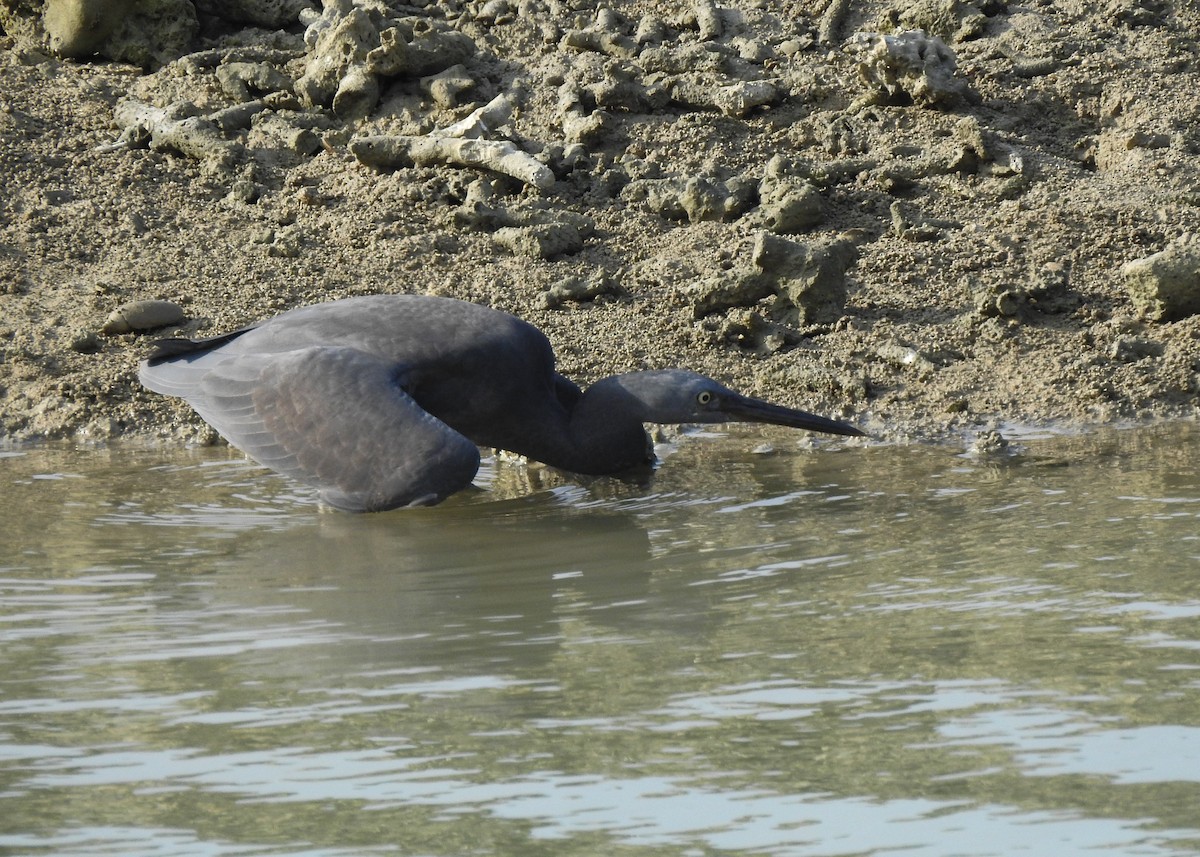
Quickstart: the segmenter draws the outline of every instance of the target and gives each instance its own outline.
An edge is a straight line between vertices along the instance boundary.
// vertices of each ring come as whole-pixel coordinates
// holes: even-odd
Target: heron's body
[[[861,434],[849,425],[743,398],[702,376],[680,370],[633,373],[606,378],[584,391],[556,372],[552,348],[542,332],[514,316],[471,303],[429,296],[383,295],[347,299],[292,310],[256,326],[207,340],[165,340],[141,367],[140,381],[151,390],[183,398],[231,443],[262,464],[316,486],[331,505],[358,511],[435,503],[469,484],[479,467],[478,446],[511,450],[550,465],[582,473],[618,473],[648,461],[649,453],[643,422],[712,422],[738,418],[713,407],[699,407],[724,394],[771,410],[742,417],[843,434]]]

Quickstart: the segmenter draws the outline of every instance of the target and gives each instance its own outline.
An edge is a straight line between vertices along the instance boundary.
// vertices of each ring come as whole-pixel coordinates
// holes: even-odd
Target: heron
[[[480,465],[480,447],[511,451],[562,470],[595,475],[619,474],[653,462],[653,448],[644,424],[761,422],[844,436],[864,434],[850,424],[741,395],[706,376],[680,369],[636,371],[603,378],[584,390],[556,371],[552,346],[542,331],[513,315],[483,305],[437,296],[399,294],[352,297],[293,309],[257,324],[205,339],[161,338],[139,368],[139,380],[149,390],[183,399],[229,443],[260,464],[316,488],[326,504],[347,511],[375,511],[435,504],[471,484]]]

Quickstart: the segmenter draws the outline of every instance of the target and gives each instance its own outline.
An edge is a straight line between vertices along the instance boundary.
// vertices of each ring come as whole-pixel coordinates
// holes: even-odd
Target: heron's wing
[[[154,366],[180,356],[203,354],[223,345],[254,329],[259,325],[251,325],[216,336],[196,339],[175,337],[157,339],[153,344],[153,348],[146,358],[147,366]]]
[[[284,353],[235,355],[210,365],[185,397],[201,416],[232,444],[263,465],[320,488],[323,500],[337,507],[357,511],[375,511],[407,505],[430,505],[469,485],[479,466],[479,451],[473,443],[422,409],[403,389],[403,368],[350,347],[312,347]]]

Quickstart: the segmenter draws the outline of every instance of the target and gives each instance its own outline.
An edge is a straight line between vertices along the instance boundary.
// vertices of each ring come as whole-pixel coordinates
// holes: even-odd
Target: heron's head
[[[708,377],[685,370],[657,370],[623,374],[614,378],[626,394],[640,405],[642,422],[669,424],[692,423],[759,422],[846,436],[862,436],[863,432],[849,424],[739,394]]]

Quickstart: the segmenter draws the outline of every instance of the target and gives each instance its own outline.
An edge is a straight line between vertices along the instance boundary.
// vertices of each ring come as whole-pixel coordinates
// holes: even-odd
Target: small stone
[[[303,186],[297,190],[294,197],[297,203],[306,206],[317,206],[323,204],[325,200],[316,188],[311,186]]]
[[[562,120],[563,138],[570,143],[591,145],[597,143],[610,134],[615,124],[612,116],[607,110],[597,110],[590,113],[583,113],[576,111],[564,113]]]
[[[380,87],[378,77],[361,68],[354,68],[344,75],[332,100],[331,106],[335,114],[341,119],[362,119],[369,115],[379,101]]]
[[[1126,148],[1131,149],[1135,148],[1158,149],[1169,148],[1171,141],[1170,135],[1162,133],[1153,133],[1140,130],[1135,130],[1125,138]]]
[[[261,195],[261,187],[253,180],[246,178],[238,178],[232,184],[230,190],[226,197],[226,201],[231,203],[254,204]]]
[[[792,38],[780,42],[777,48],[779,54],[791,58],[804,51],[811,46],[812,42],[811,38],[806,40],[797,38]]]
[[[995,295],[994,304],[997,312],[1000,316],[1007,317],[1014,317],[1019,313],[1024,303],[1023,296],[1018,292],[1014,290],[1005,290]]]
[[[763,232],[757,240],[753,252],[753,263],[763,274],[777,279],[778,305],[786,322],[799,325],[831,324],[839,318],[844,310],[847,289],[845,275],[859,257],[857,246],[853,241],[841,238],[825,244],[811,244],[795,242]]]
[[[1009,441],[997,430],[988,430],[980,433],[975,439],[971,447],[970,452],[976,455],[995,455],[1005,452],[1009,446]]]
[[[216,71],[216,76],[224,92],[238,102],[246,102],[259,94],[291,89],[292,80],[268,63],[231,62],[219,66]]]
[[[899,237],[909,241],[918,242],[938,241],[944,239],[948,231],[962,228],[960,223],[930,217],[909,208],[896,201],[890,207],[893,232]]]
[[[512,20],[515,14],[512,4],[506,0],[487,0],[479,9],[476,15],[477,20],[488,24],[506,23]]]
[[[693,12],[701,41],[709,41],[719,39],[723,34],[724,26],[720,11],[712,0],[696,0],[693,8]]]
[[[738,37],[730,41],[731,46],[737,50],[742,60],[760,65],[773,58],[773,51],[769,45],[759,40],[742,37]]]
[[[303,237],[298,228],[293,226],[284,228],[275,233],[273,241],[267,247],[268,256],[278,258],[298,258],[303,252]]]
[[[794,234],[804,232],[819,224],[824,218],[824,205],[820,192],[810,183],[802,179],[787,179],[774,181],[764,181],[760,190],[761,206],[754,214],[752,222],[776,234]]]
[[[314,155],[322,146],[321,139],[314,130],[300,125],[277,113],[271,113],[255,121],[247,142],[255,148],[281,148],[303,156]]]
[[[900,8],[890,11],[887,16],[894,18],[898,29],[912,30],[921,29],[949,41],[959,42],[978,37],[983,33],[987,19],[978,4],[956,0],[918,0],[900,4]]]
[[[505,227],[498,230],[495,234],[497,241],[514,253],[532,258],[548,260],[576,253],[583,249],[583,239],[576,227],[561,223],[546,223],[520,227]]]
[[[879,345],[876,351],[879,357],[898,368],[910,370],[920,379],[927,379],[933,375],[937,367],[934,361],[926,354],[912,347],[894,342]]]
[[[245,241],[250,244],[269,244],[275,240],[275,229],[265,226],[249,228],[244,234]]]
[[[1161,343],[1139,337],[1126,336],[1116,339],[1109,350],[1109,355],[1112,359],[1125,363],[1132,363],[1147,358],[1157,358],[1162,356],[1164,352],[1164,347]]]
[[[1154,321],[1174,321],[1200,312],[1200,238],[1189,234],[1181,237],[1156,254],[1126,263],[1122,268],[1127,290],[1136,309],[1144,317]]]
[[[648,14],[640,20],[633,40],[639,45],[660,44],[668,38],[666,24],[659,18]]]
[[[752,306],[761,300],[776,294],[777,283],[774,278],[756,269],[742,266],[692,284],[687,289],[687,294],[693,308],[693,317],[698,319],[736,307]],[[727,331],[722,334],[723,338],[738,338],[740,331]]]
[[[741,309],[730,312],[717,330],[722,339],[735,345],[742,349],[764,355],[772,354],[797,344],[800,340],[800,336],[796,331],[766,319],[762,314],[749,309]]]
[[[986,161],[992,158],[980,124],[976,117],[965,117],[956,123],[953,130],[954,137],[976,155],[980,161]]]
[[[629,297],[626,291],[614,278],[602,273],[589,277],[569,276],[552,284],[543,294],[542,299],[543,305],[550,309],[560,308],[566,301],[582,302],[591,301],[603,295],[611,295],[622,298]]]
[[[929,107],[960,101],[969,91],[965,81],[955,76],[957,61],[955,54],[941,39],[918,30],[893,34],[858,33],[846,43],[851,51],[859,57],[859,76],[869,91],[856,105],[913,103],[920,106]]]
[[[456,106],[460,103],[462,95],[474,87],[475,82],[462,64],[457,64],[434,75],[422,78],[420,82],[421,88],[440,106],[444,108],[451,108]]]
[[[753,204],[756,187],[752,181],[736,177],[726,182],[715,181],[703,176],[693,176],[688,178],[646,179],[630,182],[620,195],[627,201],[642,202],[648,209],[667,219],[688,221],[693,223],[718,220],[730,221],[736,219],[746,212]]]
[[[753,110],[774,103],[781,98],[778,88],[771,81],[744,81],[728,86],[718,87],[713,94],[712,102],[725,116],[738,117],[745,116]]]

